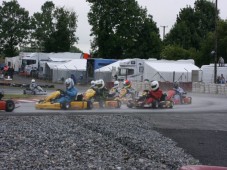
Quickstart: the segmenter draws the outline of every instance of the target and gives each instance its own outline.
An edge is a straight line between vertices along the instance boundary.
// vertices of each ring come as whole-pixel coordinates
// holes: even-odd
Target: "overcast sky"
[[[176,21],[176,17],[180,10],[188,5],[194,7],[195,0],[137,0],[140,6],[148,8],[148,14],[151,14],[153,16],[153,20],[157,23],[157,27],[159,27],[160,31],[161,39],[163,35],[163,26],[167,26],[165,29],[165,33],[168,33],[171,28]],[[63,7],[63,6],[67,9],[73,10],[77,13],[78,17],[78,26],[76,36],[79,37],[79,42],[75,45],[84,52],[89,53],[90,49],[90,41],[93,39],[89,36],[91,27],[88,23],[87,18],[87,14],[90,10],[89,3],[86,2],[86,0],[51,0],[55,5],[59,7]],[[17,0],[21,7],[22,7],[29,11],[31,16],[34,12],[41,12],[41,7],[47,0]],[[227,9],[226,11],[227,4],[227,0],[218,0],[218,8],[220,11],[220,17],[223,19],[227,19]],[[3,0],[0,0],[1,6],[3,1]],[[211,2],[215,2],[215,0],[210,0]],[[4,0],[9,2],[11,0]]]

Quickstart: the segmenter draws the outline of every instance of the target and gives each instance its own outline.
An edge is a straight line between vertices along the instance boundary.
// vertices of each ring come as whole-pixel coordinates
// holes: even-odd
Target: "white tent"
[[[86,70],[87,60],[85,59],[75,59],[71,60],[68,62],[63,63],[56,66],[57,67],[53,69],[71,70],[81,70],[85,71]]]
[[[48,63],[52,70],[52,75],[51,75],[53,83],[54,82],[59,82],[69,77],[75,77],[75,79],[79,80],[81,76],[84,79],[79,81],[85,81],[86,74],[86,70],[87,60],[85,59],[73,59],[73,60],[66,62],[62,63],[61,61],[60,64],[55,64],[58,62],[52,63]]]
[[[200,70],[199,67],[196,66],[190,62],[177,61],[159,60],[155,61],[151,61],[147,60],[149,61],[145,61],[144,66],[144,79],[153,80],[157,80],[163,82],[169,81],[170,82],[176,81],[185,82],[191,82],[192,80],[192,71],[195,70]]]

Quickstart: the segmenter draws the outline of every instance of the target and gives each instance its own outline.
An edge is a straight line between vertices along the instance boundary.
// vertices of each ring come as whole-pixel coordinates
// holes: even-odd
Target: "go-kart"
[[[46,95],[47,93],[47,91],[43,90],[39,85],[39,88],[30,89],[28,86],[27,88],[23,90],[23,94],[39,95]]]
[[[15,104],[13,100],[2,100],[3,96],[4,98],[4,93],[2,92],[0,92],[0,110],[3,110],[7,112],[12,112],[15,108]]]
[[[182,101],[181,101],[179,93],[178,95],[175,90],[170,90],[168,91],[167,92],[167,100],[171,100],[175,103],[174,104],[178,105],[176,104],[191,104],[192,102],[192,97],[189,97],[185,95],[188,93],[184,92],[182,94]]]
[[[135,97],[135,92],[129,91],[129,89],[125,88],[123,88],[121,89],[119,94],[115,96],[114,100],[118,100],[122,102],[123,104],[127,104],[128,100],[133,100]]]
[[[141,96],[137,97],[132,100],[128,100],[127,105],[128,108],[151,108],[155,109],[160,108],[173,108],[174,102],[170,100],[166,100],[166,94],[163,94],[163,95],[160,100],[155,99],[152,103],[148,104],[146,104],[146,100],[147,100],[149,96],[149,92],[148,90],[144,90]]]
[[[84,93],[83,98],[86,101],[90,101],[92,104],[94,106],[92,107],[97,109],[102,107],[105,108],[120,108],[121,106],[121,102],[118,100],[111,99],[107,97],[106,98],[104,101],[100,103],[98,100],[98,98],[97,93],[95,89],[90,88]]]
[[[65,95],[63,90],[58,89],[58,90],[52,93],[44,99],[39,101],[35,104],[35,108],[38,109],[46,109],[55,110],[59,110],[61,109],[66,110],[71,109],[69,110],[84,109],[92,109],[92,105],[91,101],[85,101],[83,100],[83,96],[82,94],[78,94],[75,99],[76,100],[69,102],[71,103],[57,103],[53,101],[60,97],[64,95]]]

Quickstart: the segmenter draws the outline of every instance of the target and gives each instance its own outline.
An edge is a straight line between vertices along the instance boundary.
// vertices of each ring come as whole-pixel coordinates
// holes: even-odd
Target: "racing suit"
[[[33,83],[35,82],[31,83],[29,87],[31,91],[32,90],[33,91],[37,89],[39,91],[43,91],[43,89],[35,83]]]
[[[158,88],[156,91],[152,91],[152,90],[149,92],[148,97],[145,103],[146,104],[150,104],[156,100],[160,101],[160,100],[163,95],[163,94],[162,90]]]
[[[99,102],[99,107],[102,108],[104,107],[104,100],[107,98],[108,94],[108,89],[105,87],[101,89],[95,89],[96,92],[95,99],[96,100]]]
[[[175,90],[176,94],[180,96],[180,101],[182,104],[183,100],[183,94],[186,92],[180,87],[176,88],[172,88]]]
[[[78,91],[78,89],[73,86],[73,88],[72,86],[69,90],[68,88],[61,97],[56,99],[54,102],[59,103],[69,103],[74,100],[77,95]]]

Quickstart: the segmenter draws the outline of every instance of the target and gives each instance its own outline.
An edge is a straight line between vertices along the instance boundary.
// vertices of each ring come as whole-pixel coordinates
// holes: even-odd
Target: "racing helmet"
[[[97,80],[95,84],[98,89],[100,89],[104,88],[105,84],[104,80],[102,79],[98,80]]]
[[[125,88],[130,88],[131,86],[131,81],[129,80],[125,80],[123,84]]]
[[[35,79],[33,79],[32,78],[31,83],[35,83]]]
[[[158,81],[152,81],[151,84],[151,89],[152,91],[156,91],[159,87],[159,85]]]
[[[118,88],[119,86],[119,81],[114,81],[114,88]]]
[[[65,81],[66,88],[69,89],[73,87],[74,86],[74,82],[72,78],[67,78]]]
[[[93,79],[90,83],[92,88],[93,87],[95,86],[95,81]]]
[[[175,81],[177,82],[174,82],[173,87],[177,89],[179,86],[179,82]]]

